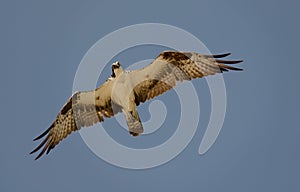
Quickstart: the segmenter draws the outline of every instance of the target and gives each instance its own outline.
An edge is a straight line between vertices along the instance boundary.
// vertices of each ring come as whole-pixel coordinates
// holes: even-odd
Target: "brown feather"
[[[187,52],[168,51],[164,51],[148,66],[140,70],[132,71],[131,74],[132,79],[138,81],[141,79],[146,77],[145,81],[136,83],[136,87],[134,88],[135,96],[135,101],[137,105],[148,100],[160,95],[176,86],[176,81],[190,80],[196,78],[200,78],[205,76],[212,75],[226,71],[233,70],[237,71],[242,69],[230,66],[223,64],[236,64],[242,62],[241,60],[216,60],[213,58],[221,58],[230,55],[230,53],[211,55],[203,55],[195,53]]]
[[[32,154],[39,150],[47,141],[50,135],[48,135],[36,148],[32,151],[29,153]]]
[[[225,53],[223,54],[218,54],[208,55],[204,55],[205,57],[214,58],[221,58],[231,55],[231,53]]]
[[[218,60],[217,58],[216,62],[226,64],[237,64],[243,62],[243,60]]]
[[[86,92],[78,92],[73,95],[67,102],[63,107],[60,112],[57,116],[55,120],[49,128],[39,136],[33,140],[38,140],[47,135],[47,137],[32,151],[29,153],[32,154],[43,148],[42,150],[35,159],[39,159],[44,153],[48,154],[56,145],[74,131],[78,130],[82,127],[90,126],[96,123],[104,120],[103,117],[110,117],[114,115],[114,112],[118,112],[118,110],[113,111],[111,107],[111,101],[109,88],[110,82],[106,81],[103,86],[100,87],[94,91]],[[101,94],[101,99],[98,95]],[[95,91],[97,92],[97,96],[96,95]]]
[[[51,140],[53,139],[49,140],[48,141],[42,150],[39,154],[35,159],[36,160],[40,158],[45,152],[48,147],[51,143]]]
[[[53,123],[49,128],[40,135],[33,140],[35,141],[41,139],[43,137],[52,129],[53,125]]]

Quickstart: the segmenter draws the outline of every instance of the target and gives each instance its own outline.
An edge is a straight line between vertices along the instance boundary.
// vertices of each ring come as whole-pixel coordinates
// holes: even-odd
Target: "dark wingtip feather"
[[[223,71],[228,72],[228,69],[222,68],[220,68],[221,72],[225,72]]]
[[[235,67],[234,67],[227,65],[224,64],[237,64],[243,62],[243,60],[223,60],[218,59],[214,60],[218,63],[218,65],[222,72],[225,71],[231,70],[238,71],[242,71],[243,69]]]
[[[216,59],[216,62],[226,64],[237,64],[243,62],[243,60],[220,60]]]
[[[34,159],[37,160],[43,155],[44,151],[43,150],[40,154],[39,152],[39,155]]]
[[[225,53],[223,54],[217,54],[209,55],[205,55],[206,57],[213,58],[221,58],[231,55],[231,53]]]
[[[43,137],[50,131],[53,126],[53,123],[49,128],[40,135],[32,140],[35,141],[41,139]]]
[[[241,68],[232,67],[231,70],[238,71],[243,71],[243,69]]]
[[[221,58],[231,55],[231,53],[226,53],[222,54],[216,54],[212,55],[214,59],[215,58]]]
[[[34,150],[29,153],[32,154],[39,150],[47,141],[49,137],[48,135]]]
[[[48,147],[46,154],[48,154],[55,146],[53,143]]]
[[[38,155],[35,159],[36,160],[40,158],[45,152],[48,148],[51,143],[51,141],[47,139],[48,141],[44,147],[43,149]]]
[[[226,65],[220,64],[219,65],[219,66],[221,70],[222,71],[226,71],[230,70],[237,71],[243,71],[243,69],[239,68]]]

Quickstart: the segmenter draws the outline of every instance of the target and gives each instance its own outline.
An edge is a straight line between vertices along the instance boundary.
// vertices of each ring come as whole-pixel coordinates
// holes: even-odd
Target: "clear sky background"
[[[299,10],[300,4],[296,1],[216,1],[212,0],[198,1],[165,2],[161,1],[132,2],[100,1],[55,1],[0,1],[1,36],[1,121],[0,148],[1,152],[0,165],[0,191],[74,191],[156,191],[271,191],[275,192],[288,191],[293,192],[300,191],[300,147],[299,108],[300,88],[298,75],[300,68],[298,58],[299,54],[300,14]],[[83,56],[96,41],[112,31],[129,25],[148,22],[155,22],[169,24],[185,29],[204,42],[212,53],[232,52],[234,59],[244,59],[244,72],[224,74],[227,91],[227,112],[223,128],[216,142],[210,150],[203,156],[198,155],[198,149],[209,115],[209,93],[205,80],[197,80],[194,85],[200,89],[201,117],[202,121],[192,141],[182,153],[167,164],[147,170],[129,170],[113,166],[100,159],[89,150],[78,133],[71,135],[49,154],[38,161],[27,154],[38,144],[31,140],[48,127],[64,103],[72,93],[73,80],[78,66]],[[120,55],[119,59],[125,66],[140,59],[154,58],[162,49],[153,47],[133,48],[130,53]],[[175,130],[161,130],[151,135],[151,140],[144,137],[150,146],[164,141]],[[119,138],[130,138],[128,133],[122,132],[112,118],[104,124],[113,130],[111,134]],[[178,112],[169,112],[165,127],[172,127],[172,117],[178,116]],[[149,115],[146,106],[138,109],[145,120]],[[171,91],[160,99],[169,101],[168,97],[176,99]],[[100,76],[99,84],[111,73],[107,67],[107,73]],[[143,143],[143,138],[132,142],[138,145],[137,141]]]

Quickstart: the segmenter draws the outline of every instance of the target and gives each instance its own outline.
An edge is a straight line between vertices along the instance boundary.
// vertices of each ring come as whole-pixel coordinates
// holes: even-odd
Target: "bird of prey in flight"
[[[231,70],[239,71],[243,69],[230,66],[225,64],[236,64],[242,62],[242,60],[227,60],[219,59],[230,55],[230,53],[215,55],[203,55],[192,52],[165,51],[160,53],[156,59],[149,65],[141,69],[130,71],[124,70],[119,62],[112,63],[112,75],[99,87],[94,90],[74,93],[61,110],[54,121],[49,128],[33,140],[38,140],[44,137],[44,139],[30,154],[34,153],[43,148],[35,159],[39,158],[46,152],[47,154],[61,141],[74,131],[76,131],[83,127],[87,127],[104,121],[104,117],[109,118],[120,112],[124,113],[131,136],[137,136],[143,132],[143,127],[137,110],[137,106],[142,103],[166,92],[176,86],[178,81],[190,80],[220,73]]]

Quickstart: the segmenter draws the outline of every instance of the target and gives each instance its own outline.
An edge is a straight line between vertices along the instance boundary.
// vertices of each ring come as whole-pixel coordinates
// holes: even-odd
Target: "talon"
[[[140,134],[139,133],[131,132],[130,130],[130,134],[135,137],[136,137]]]

